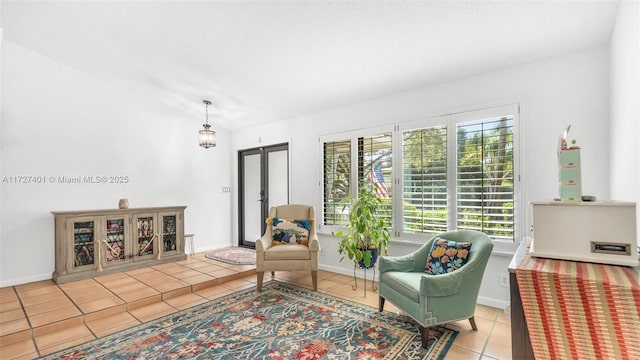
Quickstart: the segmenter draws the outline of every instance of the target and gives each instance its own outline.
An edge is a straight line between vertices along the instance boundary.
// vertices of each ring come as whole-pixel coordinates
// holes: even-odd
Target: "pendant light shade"
[[[216,135],[215,131],[211,130],[211,125],[208,124],[208,106],[211,105],[211,101],[203,100],[203,102],[205,105],[206,118],[205,119],[205,124],[203,124],[203,129],[198,131],[199,144],[201,147],[205,148],[216,147]]]

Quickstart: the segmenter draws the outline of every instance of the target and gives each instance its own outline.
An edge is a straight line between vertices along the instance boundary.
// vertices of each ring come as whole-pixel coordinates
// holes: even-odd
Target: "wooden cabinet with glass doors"
[[[53,212],[55,220],[55,270],[52,278],[57,283],[61,283],[168,262],[185,259],[184,246],[184,206],[173,207]]]

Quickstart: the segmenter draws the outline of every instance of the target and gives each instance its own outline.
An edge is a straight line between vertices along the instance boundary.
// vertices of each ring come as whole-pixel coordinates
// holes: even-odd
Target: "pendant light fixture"
[[[209,129],[212,127],[208,123],[208,106],[211,105],[211,101],[207,100],[203,100],[204,105],[205,103],[206,121],[203,125],[204,129],[199,130],[199,145],[204,148],[215,147],[216,145],[216,135],[215,131]]]

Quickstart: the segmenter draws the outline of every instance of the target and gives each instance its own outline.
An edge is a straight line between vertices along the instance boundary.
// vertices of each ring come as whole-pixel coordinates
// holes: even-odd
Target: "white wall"
[[[222,187],[231,185],[231,133],[218,128],[218,146],[207,150],[198,147],[196,134],[201,126],[203,114],[194,115],[143,94],[137,93],[56,62],[37,53],[5,40],[2,47],[2,150],[1,160],[3,177],[22,176],[45,176],[47,184],[19,184],[4,182],[1,189],[0,287],[50,278],[54,268],[54,223],[50,211],[116,208],[119,198],[128,198],[130,207],[185,205],[185,232],[196,233],[195,242],[197,251],[231,245],[231,194],[222,192]],[[48,177],[117,175],[130,177],[128,184],[69,184],[51,183]]]
[[[611,67],[610,78],[611,84],[610,96],[611,100],[610,113],[611,128],[610,139],[610,169],[611,179],[610,190],[612,198],[620,200],[633,201],[640,205],[640,128],[639,124],[640,120],[640,3],[627,1],[620,3],[617,10],[615,26],[612,33],[610,57]],[[640,235],[640,210],[636,210],[638,233]],[[640,245],[640,236],[637,241]]]
[[[527,221],[523,228],[528,230],[530,223],[528,201],[558,197],[556,145],[558,137],[567,124],[572,124],[571,137],[576,139],[582,148],[582,165],[583,192],[602,198],[609,198],[608,153],[608,47],[603,46],[542,61],[512,67],[414,91],[377,99],[345,107],[285,120],[272,124],[234,132],[232,150],[259,146],[259,137],[264,145],[290,140],[291,168],[291,203],[310,203],[321,209],[319,185],[321,156],[318,139],[320,135],[431,116],[481,108],[485,106],[521,102],[521,127],[523,194],[523,210]],[[491,259],[480,294],[480,302],[490,305],[506,307],[509,297],[507,288],[499,287],[499,276],[507,272],[510,254],[495,254]],[[347,262],[338,263],[337,245],[338,240],[329,236],[322,236],[321,241],[326,253],[321,258],[321,267],[351,275],[354,268]],[[418,245],[394,242],[390,249],[392,255],[405,254],[415,249]],[[237,222],[234,226],[234,238],[237,238]],[[238,205],[234,200],[234,213]]]

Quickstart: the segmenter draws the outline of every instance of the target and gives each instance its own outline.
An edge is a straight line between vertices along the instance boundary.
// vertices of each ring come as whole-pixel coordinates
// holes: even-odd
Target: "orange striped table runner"
[[[536,359],[640,359],[640,290],[638,269],[626,267],[530,257],[527,253],[517,267],[516,273],[531,342]]]

